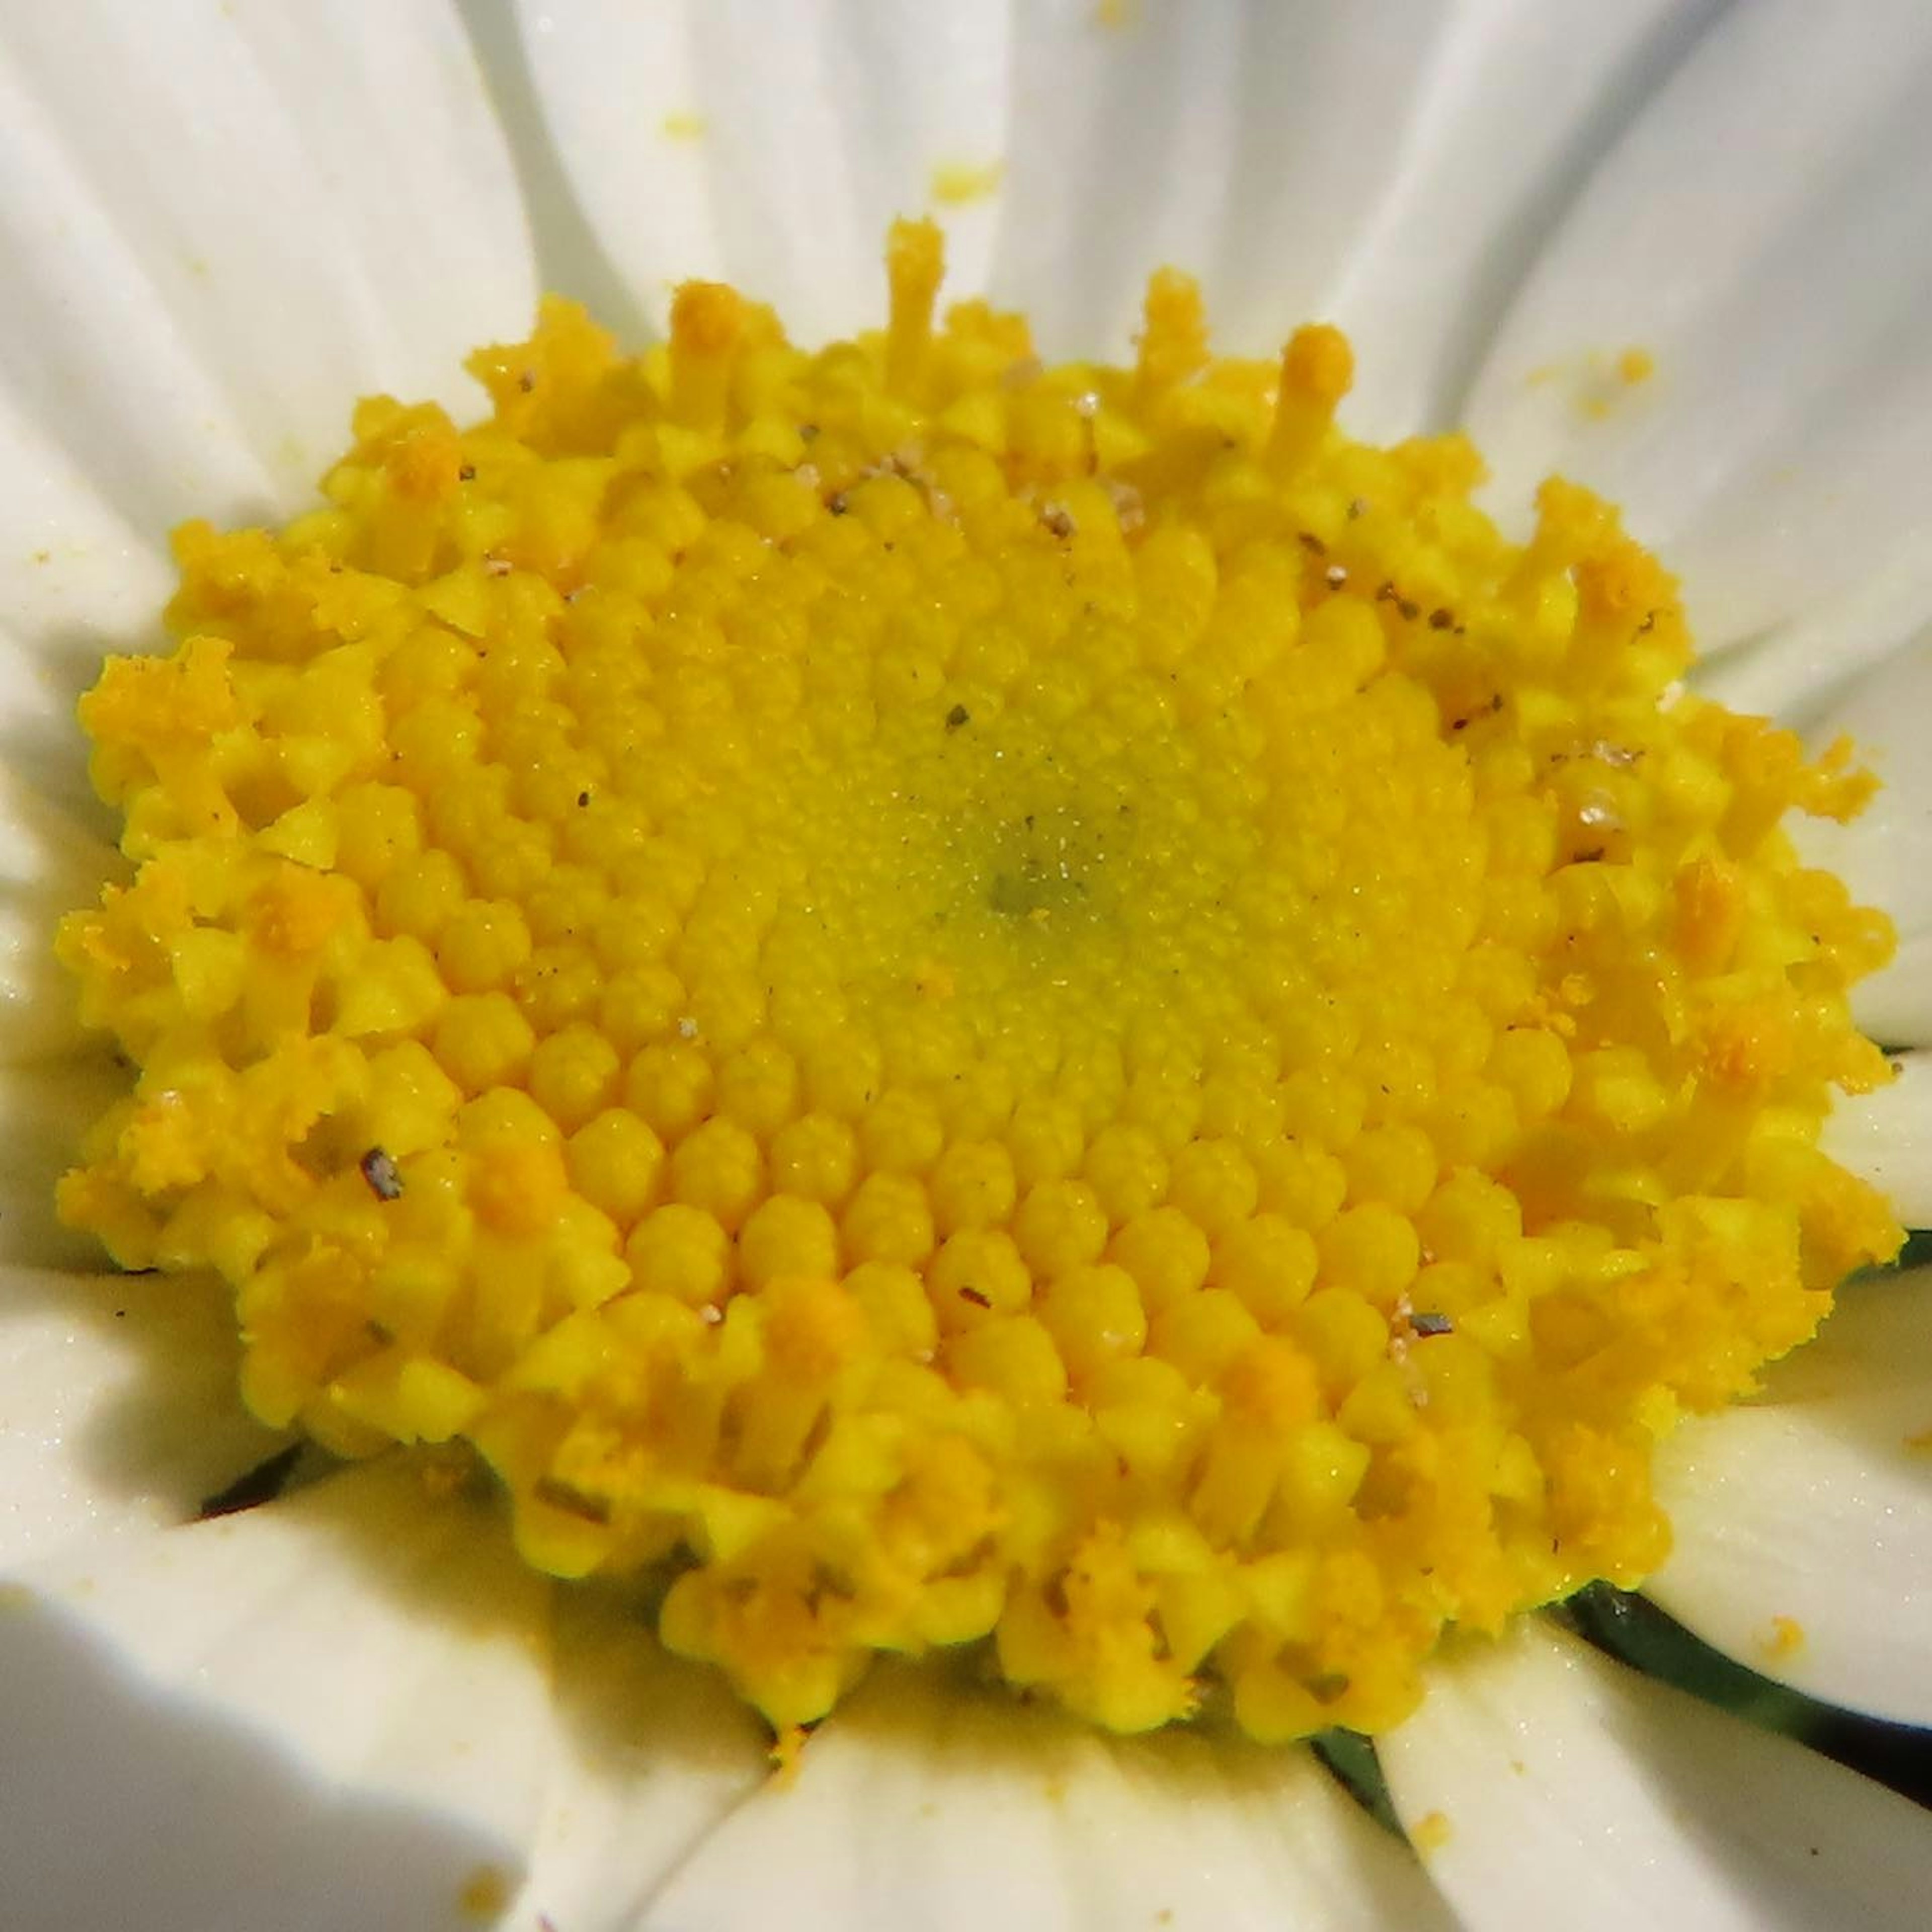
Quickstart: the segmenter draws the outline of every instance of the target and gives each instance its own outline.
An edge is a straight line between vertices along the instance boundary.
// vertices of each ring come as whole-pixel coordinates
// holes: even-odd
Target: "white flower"
[[[364,0],[322,9],[247,0],[23,2],[0,10],[0,224],[8,313],[0,361],[0,1924],[20,1928],[460,1927],[505,1904],[520,1932],[742,1928],[1918,1925],[1932,1887],[1932,1821],[1880,1787],[1528,1622],[1504,1644],[1445,1653],[1421,1714],[1382,1742],[1382,1765],[1420,1860],[1359,1811],[1312,1756],[1167,1736],[1120,1744],[899,1669],[878,1672],[776,1784],[750,1716],[580,1594],[562,1604],[445,1501],[380,1463],[313,1481],[266,1508],[194,1522],[197,1505],[282,1445],[234,1410],[223,1317],[174,1285],[112,1276],[50,1216],[51,1180],[112,1077],[75,1034],[46,940],[110,864],[70,715],[104,646],[140,639],[167,591],[163,535],[182,516],[278,517],[301,502],[357,393],[464,398],[460,352],[520,331],[546,284],[637,330],[681,276],[720,274],[774,302],[801,340],[850,329],[878,310],[877,247],[890,218],[946,195],[952,280],[1029,310],[1048,353],[1124,351],[1145,272],[1165,261],[1199,272],[1227,346],[1268,348],[1304,314],[1347,326],[1364,375],[1348,420],[1367,436],[1464,421],[1491,458],[1504,506],[1554,467],[1601,488],[1683,576],[1714,694],[1823,734],[1849,726],[1888,781],[1877,805],[1820,854],[1900,924],[1899,962],[1862,991],[1864,1024],[1901,1054],[1901,1080],[1834,1123],[1840,1155],[1888,1187],[1908,1223],[1932,1220],[1932,344],[1922,314],[1932,264],[1932,14],[1912,0],[1823,8],[1804,0],[1459,0],[1027,4]],[[1661,1474],[1678,1546],[1650,1594],[1712,1643],[1822,1699],[1921,1725],[1932,1708],[1932,1280],[1854,1286],[1820,1342],[1778,1372],[1766,1402],[1684,1429]]]

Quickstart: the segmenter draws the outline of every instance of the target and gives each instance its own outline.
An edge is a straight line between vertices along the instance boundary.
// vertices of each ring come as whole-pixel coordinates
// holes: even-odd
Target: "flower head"
[[[948,1764],[1010,1845],[1022,1793],[1085,1792],[1138,1843],[1103,1914],[1214,1912],[1217,1886],[1272,1912],[1293,1902],[1322,1855],[1306,1845],[1263,1879],[1253,1820],[1266,1808],[1304,1821],[1354,1874],[1321,1908],[1425,1920],[1419,1869],[1337,1809],[1306,1755],[1210,1732],[1113,1744],[880,1662],[974,1644],[1087,1720],[1138,1732],[1228,1702],[1239,1726],[1272,1741],[1328,1724],[1388,1731],[1384,1761],[1399,1811],[1433,1874],[1474,1922],[1514,1922],[1493,1886],[1512,1777],[1540,1798],[1594,1751],[1612,1812],[1640,1802],[1609,1742],[1640,1693],[1516,1615],[1594,1575],[1657,1587],[1766,1670],[1898,1711],[1839,1643],[1820,1569],[1728,1558],[1780,1440],[1828,1471],[1846,1388],[1898,1443],[1917,1301],[1856,1291],[1774,1391],[1811,1392],[1818,1433],[1777,1406],[1676,1426],[1756,1387],[1816,1324],[1839,1279],[1884,1257],[1922,1186],[1905,1152],[1923,1112],[1850,1015],[1923,1019],[1862,898],[1901,915],[1897,786],[1870,803],[1870,780],[1831,734],[1735,716],[1673,682],[1688,662],[1678,588],[1600,497],[1552,482],[1517,541],[1478,508],[1470,446],[1438,436],[1384,449],[1335,425],[1358,370],[1345,338],[1300,332],[1284,355],[1212,358],[1186,276],[1156,277],[1132,363],[1058,362],[1110,332],[1020,277],[1042,358],[1024,323],[970,298],[946,317],[928,224],[894,231],[884,328],[818,352],[724,280],[686,281],[662,347],[632,358],[567,303],[473,362],[491,418],[384,400],[365,404],[354,448],[278,536],[183,531],[171,655],[115,658],[82,703],[132,868],[63,929],[83,990],[136,1071],[106,1105],[62,1204],[126,1262],[225,1276],[238,1306],[242,1386],[262,1420],[370,1461],[266,1508],[115,1543],[31,1529],[27,1601],[104,1606],[92,1614],[146,1668],[196,1654],[187,1634],[264,1578],[332,1552],[338,1582],[276,1621],[252,1618],[265,1657],[304,1632],[356,1634],[322,1679],[449,1687],[354,1770],[340,1697],[286,1713],[297,1780],[319,1772],[469,1820],[386,1875],[440,1910],[743,1924],[767,1869],[802,1909],[849,1920],[865,1854],[842,1805],[906,1860],[881,1895],[916,1910],[971,1892],[940,1828]],[[1646,470],[1695,342],[1575,356],[1556,297],[1524,308],[1477,412],[1504,488],[1556,461],[1630,497],[1630,525],[1682,529],[1684,473]],[[144,1444],[138,1472],[82,1484],[106,1522],[129,1521],[130,1478],[193,1502],[262,1440],[237,1418],[207,1435],[229,1370],[217,1342],[169,1347],[194,1450]],[[1460,336],[1390,334],[1367,248],[1340,304],[1361,338],[1365,428],[1400,387],[1451,394]],[[1739,568],[1720,514],[1672,550],[1707,644],[1802,608]],[[715,1661],[786,1741],[782,1780],[721,1829],[754,1768],[755,1736],[656,1653],[639,1612],[674,1650]],[[1826,1767],[1778,1759],[1774,1808],[1848,1807],[1834,1880],[1862,1872],[1859,1832],[1906,1828]],[[493,1544],[470,1444],[508,1492],[518,1546],[565,1607],[554,1696],[519,1659],[551,1592]],[[460,1769],[486,1713],[507,1737],[562,1726],[554,1771]],[[1814,649],[1801,621],[1732,674],[1746,697],[1784,694]],[[983,279],[968,170],[936,166],[970,290]],[[1081,28],[1154,64],[1214,44],[1118,20]],[[1848,892],[1802,858],[1793,814],[1842,821]],[[601,89],[552,123],[590,200]],[[39,1614],[17,1681],[76,1683],[70,1644]],[[621,1768],[572,1713],[574,1685],[621,1700]],[[734,117],[668,104],[663,138],[700,154]],[[1742,1747],[1674,1706],[1667,1762]],[[1538,103],[1526,136],[1574,171],[1576,123]],[[428,356],[508,314],[436,304]],[[571,93],[570,50],[532,16],[538,85]],[[1644,124],[1711,109],[1695,60]],[[815,274],[783,305],[812,340],[838,274]],[[139,1334],[187,1290],[109,1290]],[[1226,304],[1273,325],[1298,300],[1281,278]],[[1023,197],[1039,172],[1022,129],[993,201]],[[506,125],[518,127],[517,74],[482,22]],[[1881,500],[1861,505],[1834,566],[1855,572]],[[22,56],[58,91],[64,55],[28,33]],[[28,860],[45,901],[86,866]],[[447,110],[504,179],[490,124]],[[584,1844],[587,1816],[628,1854],[602,1866]],[[1484,1726],[1494,1702],[1520,1753],[1513,1772]],[[1894,1520],[1924,1508],[1908,1478],[1883,1493]],[[1465,1802],[1469,1767],[1496,1758],[1491,1796]],[[1370,233],[1414,223],[1390,190]],[[1668,322],[1670,302],[1629,311],[1633,335]]]

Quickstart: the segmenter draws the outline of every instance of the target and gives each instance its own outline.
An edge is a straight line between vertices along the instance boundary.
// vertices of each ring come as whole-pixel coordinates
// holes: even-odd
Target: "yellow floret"
[[[111,662],[80,709],[135,876],[62,928],[87,1022],[111,1031],[137,1072],[61,1186],[60,1210],[132,1267],[217,1268],[235,1288],[249,1402],[342,1453],[466,1442],[500,1479],[523,1553],[556,1575],[632,1578],[673,1648],[716,1663],[783,1732],[820,1718],[878,1653],[983,1642],[1006,1676],[1118,1730],[1184,1718],[1214,1682],[1258,1737],[1398,1722],[1445,1624],[1486,1629],[1595,1577],[1634,1582],[1667,1548],[1650,1456],[1679,1413],[1731,1401],[1817,1324],[1842,1274],[1898,1245],[1886,1204],[1816,1149],[1832,1097],[1888,1076],[1850,1021],[1847,988],[1887,956],[1888,926],[1794,856],[1786,815],[1856,812],[1871,785],[1850,760],[1673,690],[1690,650],[1674,582],[1589,492],[1552,478],[1526,544],[1506,542],[1471,500],[1481,465],[1460,437],[1367,447],[1337,425],[1353,356],[1333,328],[1300,329],[1275,362],[1213,360],[1194,284],[1156,274],[1132,368],[1041,365],[1023,322],[974,302],[938,314],[939,230],[894,228],[886,328],[808,353],[730,288],[678,290],[667,345],[628,360],[571,304],[545,302],[533,338],[473,358],[493,413],[465,428],[433,407],[366,402],[320,507],[278,535],[183,529],[172,656]]]

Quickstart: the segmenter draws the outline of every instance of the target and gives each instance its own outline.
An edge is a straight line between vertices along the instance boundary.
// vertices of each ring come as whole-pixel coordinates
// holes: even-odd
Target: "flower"
[[[1204,20],[1148,9],[990,15],[946,55],[916,25],[845,38],[786,14],[744,44],[703,11],[675,30],[659,15],[414,11],[349,27],[266,17],[23,19],[4,31],[17,94],[3,178],[20,261],[10,512],[9,916],[29,935],[87,896],[104,859],[62,715],[109,640],[133,638],[165,593],[152,538],[184,514],[284,514],[298,503],[352,392],[446,393],[462,348],[524,325],[542,271],[624,323],[664,277],[721,271],[775,298],[803,338],[863,320],[877,234],[928,194],[946,205],[957,279],[1024,302],[1054,353],[1125,343],[1141,274],[1160,260],[1201,269],[1228,334],[1258,349],[1298,312],[1335,312],[1355,333],[1365,378],[1352,424],[1376,434],[1467,416],[1511,501],[1552,466],[1602,487],[1683,573],[1716,694],[1887,750],[1926,694],[1910,492],[1928,440],[1913,333],[1893,320],[1924,244],[1884,182],[1915,167],[1925,28],[1904,14],[1856,42],[1794,5],[1718,22],[1580,9],[1507,34],[1457,15],[1407,34],[1293,11]],[[478,1532],[466,1495],[433,1496],[381,1463],[290,1486],[270,1507],[184,1520],[282,1443],[227,1410],[220,1324],[170,1283],[100,1279],[39,1207],[104,1081],[26,938],[10,949],[11,1155],[5,1528],[6,1870],[28,1922],[258,1923],[267,1906],[338,1923],[349,1871],[358,1917],[416,1927],[510,1910],[513,1922],[685,1925],[1006,1916],[1042,1922],[1400,1922],[1537,1923],[1556,1914],[1761,1923],[1773,1898],[1908,1923],[1931,1856],[1918,1814],[1785,1742],[1738,1726],[1540,1626],[1444,1658],[1422,1712],[1382,1741],[1383,1766],[1420,1864],[1350,1808],[1311,1758],[1168,1736],[1122,1745],[898,1671],[877,1672],[772,1784],[758,1730],[576,1594],[554,1619],[545,1589]],[[1775,1377],[1770,1401],[1684,1430],[1665,1467],[1678,1547],[1651,1588],[1690,1625],[1774,1676],[1907,1720],[1932,1717],[1923,1627],[1926,1295],[1913,1278],[1852,1288],[1822,1340]],[[1926,1218],[1923,882],[1924,780],[1896,751],[1880,803],[1831,843],[1837,868],[1898,918],[1905,944],[1861,1010],[1905,1072],[1834,1130],[1911,1220]],[[108,1850],[92,1903],[77,1904],[76,1818]]]

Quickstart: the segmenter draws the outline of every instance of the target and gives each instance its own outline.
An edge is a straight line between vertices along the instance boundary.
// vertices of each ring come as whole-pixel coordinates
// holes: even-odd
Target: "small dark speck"
[[[1439,631],[1450,629],[1454,622],[1453,614],[1445,608],[1438,608],[1430,613],[1429,621],[1431,628]]]
[[[373,1147],[363,1154],[358,1163],[362,1174],[373,1193],[380,1199],[388,1202],[399,1198],[404,1191],[401,1175],[394,1158],[380,1147]]]
[[[1408,1317],[1408,1324],[1414,1334],[1419,1336],[1437,1336],[1452,1333],[1454,1324],[1450,1316],[1439,1312],[1414,1311]]]
[[[800,425],[798,433],[802,441],[808,444],[815,440],[820,433],[819,426],[814,423],[805,423]]]
[[[526,394],[533,391],[536,384],[536,376],[533,371],[525,370],[519,373],[518,385],[521,392]]]
[[[1400,598],[1397,603],[1399,614],[1406,621],[1414,621],[1420,614],[1420,606],[1412,599]]]
[[[970,722],[970,712],[963,704],[956,704],[947,712],[945,720],[945,728],[949,732],[956,730]]]
[[[591,801],[591,794],[588,789],[579,791],[577,800],[578,804],[580,808],[587,807]]]
[[[1298,540],[1303,548],[1317,556],[1326,554],[1326,545],[1318,536],[1312,532],[1303,531],[1298,532]]]
[[[842,516],[846,514],[848,506],[847,497],[844,491],[834,492],[826,500],[826,507],[830,513],[835,517]]]
[[[990,1309],[992,1306],[990,1298],[975,1287],[968,1286],[960,1288],[958,1292],[961,1298],[983,1309]]]
[[[473,480],[477,474],[474,464],[464,463],[460,467],[458,473],[459,482],[467,482]]]
[[[114,1312],[115,1318],[118,1320],[124,1319],[128,1311],[124,1308],[117,1308]]]

